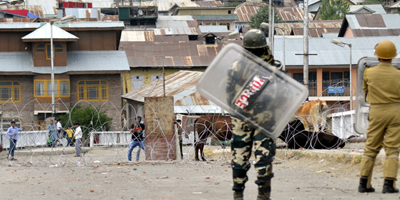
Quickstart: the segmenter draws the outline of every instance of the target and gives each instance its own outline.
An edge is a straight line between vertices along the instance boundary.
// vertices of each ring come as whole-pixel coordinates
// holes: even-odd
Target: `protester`
[[[57,130],[58,134],[59,139],[60,138],[63,138],[64,137],[63,132],[64,132],[62,127],[61,120],[62,119],[58,119],[56,125]]]
[[[57,143],[58,137],[58,131],[57,133],[56,128],[54,124],[53,125],[53,120],[51,120],[49,126],[48,124],[47,129],[49,133],[51,140],[52,140],[51,147],[55,147]]]
[[[75,147],[76,153],[75,157],[80,157],[80,152],[85,153],[85,150],[81,148],[82,139],[83,135],[83,133],[81,129],[80,125],[77,121],[74,125],[75,127],[75,132],[73,138],[74,140],[75,138]]]
[[[23,130],[15,126],[15,121],[12,121],[11,123],[11,127],[9,127],[6,134],[9,136],[10,146],[9,151],[7,155],[7,159],[12,160],[17,160],[14,157],[14,153],[16,146],[18,138],[18,132]]]
[[[72,146],[73,144],[72,140],[73,136],[73,129],[72,131],[71,126],[68,126],[66,131],[65,132],[67,133],[67,137],[68,141],[67,146]]]
[[[179,144],[180,150],[181,159],[183,159],[183,153],[182,144],[183,136],[182,138],[183,130],[183,129],[181,125],[181,120],[176,120],[177,128],[177,132],[179,140]]]
[[[130,132],[132,133],[132,139],[130,145],[129,143],[128,152],[128,160],[131,161],[132,159],[132,153],[133,149],[137,146],[139,146],[139,149],[136,155],[136,161],[139,161],[140,153],[140,149],[141,147],[144,151],[145,149],[145,144],[143,140],[143,130],[142,126],[140,122],[141,121],[141,117],[137,117],[139,118],[135,119],[135,123],[133,124],[132,124]]]

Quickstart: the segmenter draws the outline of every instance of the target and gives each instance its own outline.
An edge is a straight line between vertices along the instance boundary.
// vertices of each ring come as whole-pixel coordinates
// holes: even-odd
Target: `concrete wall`
[[[6,81],[10,80],[19,82],[21,86],[21,95],[20,97],[21,101],[17,103],[8,101],[6,102],[1,102],[0,105],[1,118],[6,119],[20,119],[24,128],[26,125],[26,129],[30,129],[34,123],[35,119],[33,113],[34,108],[34,104],[32,100],[34,99],[33,94],[33,76],[26,75],[14,76],[10,75],[8,76],[0,76],[0,81]]]

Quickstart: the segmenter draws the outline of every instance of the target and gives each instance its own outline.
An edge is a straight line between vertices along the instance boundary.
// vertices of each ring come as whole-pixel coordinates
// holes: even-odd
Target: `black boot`
[[[382,193],[397,193],[400,191],[396,188],[394,188],[394,180],[391,180],[385,179],[383,188]]]
[[[243,200],[243,191],[235,191],[234,194],[234,200]]]
[[[360,178],[360,181],[358,190],[360,193],[371,192],[375,192],[375,190],[372,186],[369,188],[367,188],[367,184],[368,180],[367,178]]]

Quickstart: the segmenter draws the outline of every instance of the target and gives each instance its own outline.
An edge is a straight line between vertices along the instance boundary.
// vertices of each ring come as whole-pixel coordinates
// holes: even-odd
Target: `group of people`
[[[74,138],[73,133],[74,132],[71,127],[72,126],[68,126],[66,130],[62,127],[61,121],[59,118],[57,121],[56,119],[56,124],[55,126],[53,120],[51,120],[49,126],[48,124],[47,129],[49,132],[49,146],[54,147],[57,145],[57,141],[58,141],[66,137],[67,139],[67,146],[74,146],[73,139]]]
[[[81,146],[83,133],[81,128],[79,122],[74,123],[75,130],[72,130],[71,126],[68,126],[66,130],[62,127],[61,121],[59,118],[55,127],[54,123],[52,119],[47,127],[48,132],[49,130],[49,135],[51,140],[50,145],[51,147],[55,147],[60,139],[67,137],[67,146],[70,146],[75,145],[76,154],[75,157],[80,157],[81,155],[79,154],[84,153],[85,153],[85,151]],[[75,143],[73,143],[74,138],[75,139]]]

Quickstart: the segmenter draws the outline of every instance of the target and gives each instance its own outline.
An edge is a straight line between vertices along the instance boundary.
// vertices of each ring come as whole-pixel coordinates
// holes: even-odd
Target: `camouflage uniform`
[[[234,184],[232,189],[236,192],[242,192],[248,179],[246,174],[250,167],[249,159],[254,144],[255,151],[254,153],[256,161],[255,166],[257,173],[257,179],[256,183],[259,188],[259,194],[261,193],[265,195],[265,197],[269,198],[271,190],[271,178],[273,177],[272,168],[272,162],[275,155],[276,146],[274,140],[268,137],[258,129],[253,128],[249,122],[233,117],[232,116],[233,134],[233,140],[231,146],[233,154],[232,166],[233,172],[233,178]],[[244,84],[244,82],[254,75],[254,71],[249,69],[251,64],[245,61],[240,60],[234,63],[229,72],[229,76],[226,90],[228,95],[227,100],[230,105],[237,94],[235,93],[240,90]],[[251,117],[251,120],[258,122],[259,125],[264,123],[263,127],[274,127],[275,122],[271,112],[263,112]],[[265,48],[264,54],[259,57],[270,64],[280,69],[281,65],[279,61],[275,61],[267,45]],[[249,109],[246,113],[255,113],[254,111],[266,106],[267,108],[278,105],[266,104],[256,104]],[[266,98],[263,102],[269,102]]]

